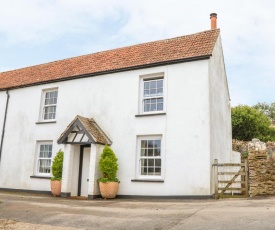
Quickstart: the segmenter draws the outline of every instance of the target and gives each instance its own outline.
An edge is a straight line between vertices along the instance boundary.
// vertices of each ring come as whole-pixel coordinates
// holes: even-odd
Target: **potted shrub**
[[[63,164],[63,160],[64,152],[60,149],[57,153],[55,157],[54,158],[51,169],[53,177],[51,179],[51,190],[53,195],[56,196],[60,196],[61,194],[61,184],[62,176]]]
[[[118,190],[119,181],[117,177],[116,178],[116,174],[118,170],[118,162],[117,164],[118,159],[113,151],[109,146],[105,146],[101,155],[99,163],[99,167],[102,174],[102,178],[98,179],[100,191],[103,198],[115,198]]]

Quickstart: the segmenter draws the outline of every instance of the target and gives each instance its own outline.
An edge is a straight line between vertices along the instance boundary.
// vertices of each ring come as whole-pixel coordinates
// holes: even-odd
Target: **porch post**
[[[72,174],[73,168],[73,163],[74,145],[66,144],[64,145],[64,149],[63,168],[62,177],[61,192],[61,196],[64,197],[70,197],[71,195]]]
[[[93,199],[100,196],[100,193],[98,184],[97,179],[100,178],[99,171],[99,167],[98,165],[101,152],[103,148],[101,145],[95,144],[91,144],[90,161],[89,174],[88,193],[88,199]]]

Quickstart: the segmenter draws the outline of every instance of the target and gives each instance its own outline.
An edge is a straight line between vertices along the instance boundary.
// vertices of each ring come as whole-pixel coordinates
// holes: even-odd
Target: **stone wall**
[[[262,142],[258,139],[254,139],[251,141],[241,141],[234,139],[232,141],[232,150],[235,151],[240,152],[243,156],[243,154],[252,150],[266,150],[268,155],[271,156],[274,154],[275,154],[275,142],[265,142],[267,143]]]
[[[247,147],[248,141],[241,141],[234,139],[232,141],[232,150],[235,151],[242,153],[247,151],[248,149],[248,145]]]
[[[275,161],[274,154],[271,154],[274,156],[269,156],[267,150],[252,150],[250,151],[249,152],[248,158],[249,178],[249,195],[251,196],[262,195],[271,195],[275,194]]]
[[[232,140],[232,149],[241,153],[241,157],[242,157],[241,161],[244,162],[244,159],[248,158],[249,180],[249,192],[250,196],[263,195],[271,195],[275,194],[275,142],[270,142],[264,143],[257,139],[253,139],[251,142],[245,141]]]

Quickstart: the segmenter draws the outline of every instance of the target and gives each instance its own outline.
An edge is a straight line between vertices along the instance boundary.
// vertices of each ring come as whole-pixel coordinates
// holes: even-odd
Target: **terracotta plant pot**
[[[53,195],[56,196],[60,196],[61,194],[61,181],[53,180],[55,181],[51,181],[51,190]]]
[[[104,182],[99,182],[99,184],[101,195],[104,198],[115,198],[117,194],[118,190],[118,187],[119,183],[117,182],[110,182],[102,183]]]

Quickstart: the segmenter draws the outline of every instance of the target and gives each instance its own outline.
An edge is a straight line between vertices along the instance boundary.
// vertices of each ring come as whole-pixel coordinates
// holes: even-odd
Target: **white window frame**
[[[164,177],[164,151],[163,136],[161,135],[146,135],[142,136],[138,136],[137,139],[137,157],[136,170],[137,178],[140,179],[163,179]],[[148,156],[146,157],[141,156],[141,141],[143,140],[159,140],[161,141],[160,148],[160,156],[158,157],[155,156],[151,157]],[[142,175],[141,168],[141,160],[144,159],[160,159],[161,163],[161,167],[160,165],[161,171],[160,175]]]
[[[139,101],[140,99],[139,108],[139,114],[151,114],[164,113],[165,111],[165,105],[166,101],[165,94],[166,87],[165,86],[165,76],[164,72],[159,73],[140,75],[140,92]],[[145,97],[144,94],[144,88],[145,82],[158,80],[158,79],[162,79],[163,81],[163,91],[161,96],[151,96]],[[162,110],[148,111],[144,111],[144,101],[147,99],[156,99],[158,98],[162,98],[163,100],[163,106]]]
[[[51,168],[53,156],[53,141],[38,141],[36,145],[35,163],[34,170],[34,175],[43,176],[51,176]],[[52,149],[51,153],[51,157],[47,157],[47,158],[40,157],[40,149],[41,145],[51,145],[51,149]],[[48,173],[44,173],[39,171],[39,161],[42,160],[50,160],[50,172]]]
[[[56,121],[57,109],[58,93],[58,88],[49,88],[51,89],[46,89],[42,90],[41,105],[40,114],[40,118],[39,120],[43,122],[54,121]],[[55,104],[53,104],[45,105],[46,95],[47,93],[51,93],[52,92],[57,92],[57,99]],[[52,106],[55,106],[55,117],[51,119],[46,119],[44,118],[45,112],[45,108],[50,107]]]

